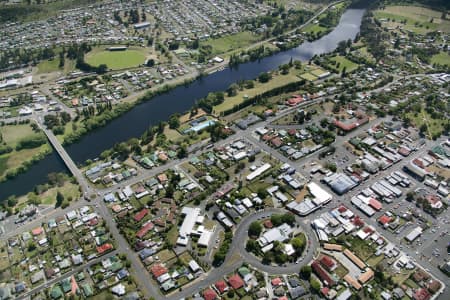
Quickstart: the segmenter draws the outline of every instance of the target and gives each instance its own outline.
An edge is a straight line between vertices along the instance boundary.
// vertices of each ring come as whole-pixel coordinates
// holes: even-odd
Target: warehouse
[[[357,183],[351,179],[352,178],[346,175],[347,174],[339,173],[335,173],[330,176],[326,177],[323,179],[327,185],[329,185],[332,190],[338,195],[342,195],[346,193],[350,190],[357,186]]]
[[[254,171],[252,173],[248,174],[246,178],[248,182],[256,178],[271,168],[271,165],[267,163],[265,163],[265,164],[258,168]]]
[[[419,226],[418,226],[410,232],[405,238],[408,242],[412,242],[420,236],[423,231],[421,227]]]

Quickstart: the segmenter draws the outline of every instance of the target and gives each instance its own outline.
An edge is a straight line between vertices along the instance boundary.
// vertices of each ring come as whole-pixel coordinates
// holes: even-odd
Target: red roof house
[[[325,255],[320,259],[320,263],[329,271],[332,271],[337,267],[336,262],[330,257]]]
[[[148,213],[149,212],[147,208],[144,208],[134,216],[134,220],[137,222],[140,222]]]
[[[96,249],[99,254],[102,254],[114,248],[113,247],[110,243],[106,243],[102,245],[97,247]]]
[[[136,237],[141,238],[146,235],[149,231],[153,229],[154,225],[152,222],[148,222],[136,233]]]
[[[378,220],[378,222],[384,226],[384,225],[388,224],[391,220],[392,219],[388,216],[386,215],[381,216]]]
[[[333,279],[330,276],[320,265],[317,261],[314,261],[311,265],[312,268],[315,273],[321,280],[326,286],[331,286],[335,285],[335,283]]]
[[[278,148],[279,147],[283,144],[282,140],[278,137],[273,138],[271,141],[270,141],[273,146]]]
[[[429,300],[431,297],[430,293],[424,288],[423,288],[416,290],[416,291],[413,296],[413,299],[416,300]]]
[[[221,294],[228,290],[228,286],[225,282],[224,280],[221,280],[217,282],[216,281],[215,286],[219,293],[221,293]]]
[[[278,277],[275,278],[271,280],[271,285],[274,286],[278,286],[282,284],[282,280]]]
[[[37,236],[43,233],[43,229],[42,227],[38,227],[32,230],[32,234],[33,236]]]
[[[162,275],[166,274],[168,272],[167,268],[166,268],[160,264],[155,264],[157,265],[152,266],[150,272],[151,270],[152,275],[156,278],[160,277]]]
[[[213,300],[217,299],[217,294],[210,288],[209,288],[204,291],[203,292],[203,298],[206,300]]]
[[[228,278],[228,282],[233,289],[238,289],[244,286],[244,281],[242,279],[238,274],[235,274]]]

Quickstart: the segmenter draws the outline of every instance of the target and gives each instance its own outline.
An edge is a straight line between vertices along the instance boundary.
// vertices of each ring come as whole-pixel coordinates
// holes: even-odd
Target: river
[[[79,164],[96,157],[104,150],[110,148],[116,143],[128,140],[133,137],[139,137],[149,126],[154,125],[162,120],[166,120],[174,113],[188,111],[196,101],[211,92],[226,90],[231,84],[241,80],[256,78],[260,73],[275,69],[280,65],[288,62],[292,58],[296,60],[307,61],[315,55],[333,51],[341,40],[353,39],[359,31],[365,9],[348,9],[342,16],[338,25],[331,33],[314,42],[306,42],[297,47],[262,59],[258,61],[241,64],[235,69],[226,69],[206,76],[193,82],[187,86],[180,86],[162,95],[157,96],[150,100],[136,106],[128,112],[112,121],[105,126],[88,134],[76,143],[65,148],[74,161]],[[66,167],[54,152],[31,167],[28,171],[11,180],[0,183],[0,199],[5,199],[11,195],[20,195],[28,193],[37,185],[47,182],[47,173],[67,171]]]

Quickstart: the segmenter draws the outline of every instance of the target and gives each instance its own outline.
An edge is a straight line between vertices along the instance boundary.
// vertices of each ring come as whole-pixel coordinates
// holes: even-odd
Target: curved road
[[[247,230],[251,223],[260,219],[269,217],[273,214],[278,213],[284,213],[288,212],[284,209],[269,208],[262,211],[256,212],[244,218],[235,229],[235,233],[233,237],[233,241],[224,262],[221,266],[201,275],[201,277],[179,290],[174,291],[168,295],[164,296],[160,294],[154,295],[155,299],[162,299],[177,300],[188,297],[212,285],[226,275],[232,273],[244,263],[248,263],[260,271],[268,273],[272,275],[275,274],[280,275],[298,273],[303,265],[307,264],[313,259],[314,253],[314,249],[318,249],[318,242],[310,226],[306,226],[302,225],[303,221],[300,217],[296,216],[296,220],[304,231],[308,238],[308,244],[306,248],[306,253],[302,257],[302,261],[297,264],[293,263],[284,266],[265,265],[261,263],[259,259],[246,251],[244,242],[247,238]]]
[[[262,264],[261,260],[252,254],[246,251],[244,241],[246,241],[248,236],[248,228],[252,222],[269,217],[274,214],[282,214],[288,212],[284,209],[270,208],[250,215],[240,222],[233,238],[233,242],[229,252],[232,256],[237,250],[245,262],[262,271],[272,274],[287,274],[298,273],[301,267],[313,258],[314,250],[310,249],[318,249],[318,242],[310,226],[303,226],[301,218],[295,215],[297,223],[306,235],[307,237],[308,243],[305,248],[306,253],[303,254],[301,262],[297,263],[289,263],[284,266]]]

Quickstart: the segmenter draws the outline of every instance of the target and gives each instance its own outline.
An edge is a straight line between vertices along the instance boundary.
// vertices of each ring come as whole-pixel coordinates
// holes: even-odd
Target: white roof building
[[[213,233],[214,232],[206,230],[204,231],[203,231],[197,243],[199,246],[208,247],[212,237]]]

